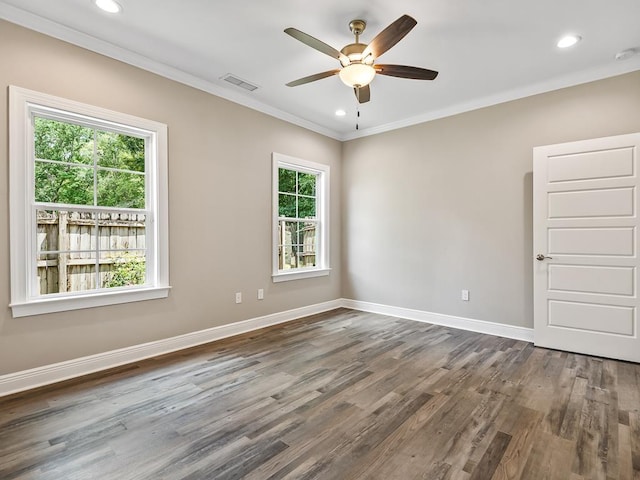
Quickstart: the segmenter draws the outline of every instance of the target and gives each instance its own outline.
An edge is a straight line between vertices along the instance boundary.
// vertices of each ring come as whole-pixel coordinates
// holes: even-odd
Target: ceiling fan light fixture
[[[373,79],[376,73],[375,69],[370,65],[358,63],[353,63],[341,69],[339,73],[339,76],[343,83],[350,87],[363,87],[368,85]]]

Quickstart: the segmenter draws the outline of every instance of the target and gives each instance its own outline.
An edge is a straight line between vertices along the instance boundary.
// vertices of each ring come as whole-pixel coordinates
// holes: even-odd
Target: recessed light
[[[339,117],[342,117],[346,115],[346,111],[342,109],[338,109],[340,110],[336,110],[335,115]]]
[[[122,8],[120,4],[114,0],[94,0],[94,4],[102,10],[108,13],[112,13],[113,14],[121,12]]]
[[[618,60],[623,61],[621,60],[626,60],[636,55],[640,54],[640,48],[630,48],[619,52],[615,55],[615,59]]]
[[[560,48],[567,48],[572,46],[579,42],[582,38],[578,35],[570,34],[562,37],[557,43],[557,47]]]

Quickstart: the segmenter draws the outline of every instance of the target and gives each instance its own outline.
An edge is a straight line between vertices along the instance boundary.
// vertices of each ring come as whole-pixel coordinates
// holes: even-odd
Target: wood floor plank
[[[619,448],[618,452],[619,476],[619,480],[633,480],[634,475],[633,470],[631,442],[630,443],[631,435],[629,426],[625,425],[619,425],[618,434],[619,432]]]
[[[5,480],[79,480],[96,479],[141,480],[205,479],[440,480],[640,480],[640,365],[538,348],[528,343],[346,309],[340,309],[311,317],[0,399],[0,479]]]
[[[640,477],[640,413],[635,412],[630,414],[630,437],[632,466],[634,475],[634,479]]]
[[[522,480],[566,480],[574,477],[571,471],[571,460],[575,452],[575,442],[567,440],[561,437],[551,434],[540,429],[534,437],[534,443],[528,457],[520,478]]]
[[[526,465],[527,460],[533,447],[533,442],[536,436],[536,432],[540,429],[543,416],[540,412],[523,407],[509,405],[507,410],[517,413],[509,421],[505,421],[500,427],[500,430],[508,434],[512,437],[493,475],[493,480],[517,480],[521,477]]]
[[[473,471],[470,480],[483,480],[492,478],[512,438],[511,436],[503,432],[497,431],[487,450],[481,460]]]

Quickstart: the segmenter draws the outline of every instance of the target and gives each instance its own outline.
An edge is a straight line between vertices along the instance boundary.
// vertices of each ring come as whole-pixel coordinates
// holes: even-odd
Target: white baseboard
[[[439,325],[530,342],[533,342],[533,329],[404,308],[346,299],[335,300],[277,313],[156,341],[93,355],[0,376],[0,397],[127,364],[196,346],[270,326],[287,322],[342,307]]]
[[[347,299],[342,299],[342,307],[368,312],[392,316],[470,331],[497,336],[530,342],[533,342],[533,329],[531,328],[513,326],[504,324],[448,315],[428,312],[424,311]]]
[[[217,340],[278,324],[288,322],[299,318],[332,310],[343,306],[339,299],[322,303],[268,315],[165,339],[84,357],[0,376],[0,397],[96,372],[168,353],[204,344]]]

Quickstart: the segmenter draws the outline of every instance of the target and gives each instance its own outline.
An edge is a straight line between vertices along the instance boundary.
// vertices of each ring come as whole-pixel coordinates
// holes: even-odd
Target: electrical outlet
[[[237,292],[235,295],[235,303],[238,304],[242,303],[242,294],[241,292]]]
[[[469,301],[469,290],[463,289],[461,292],[461,300],[464,301]]]
[[[259,300],[263,300],[264,298],[264,289],[261,288],[257,290],[257,299]]]

